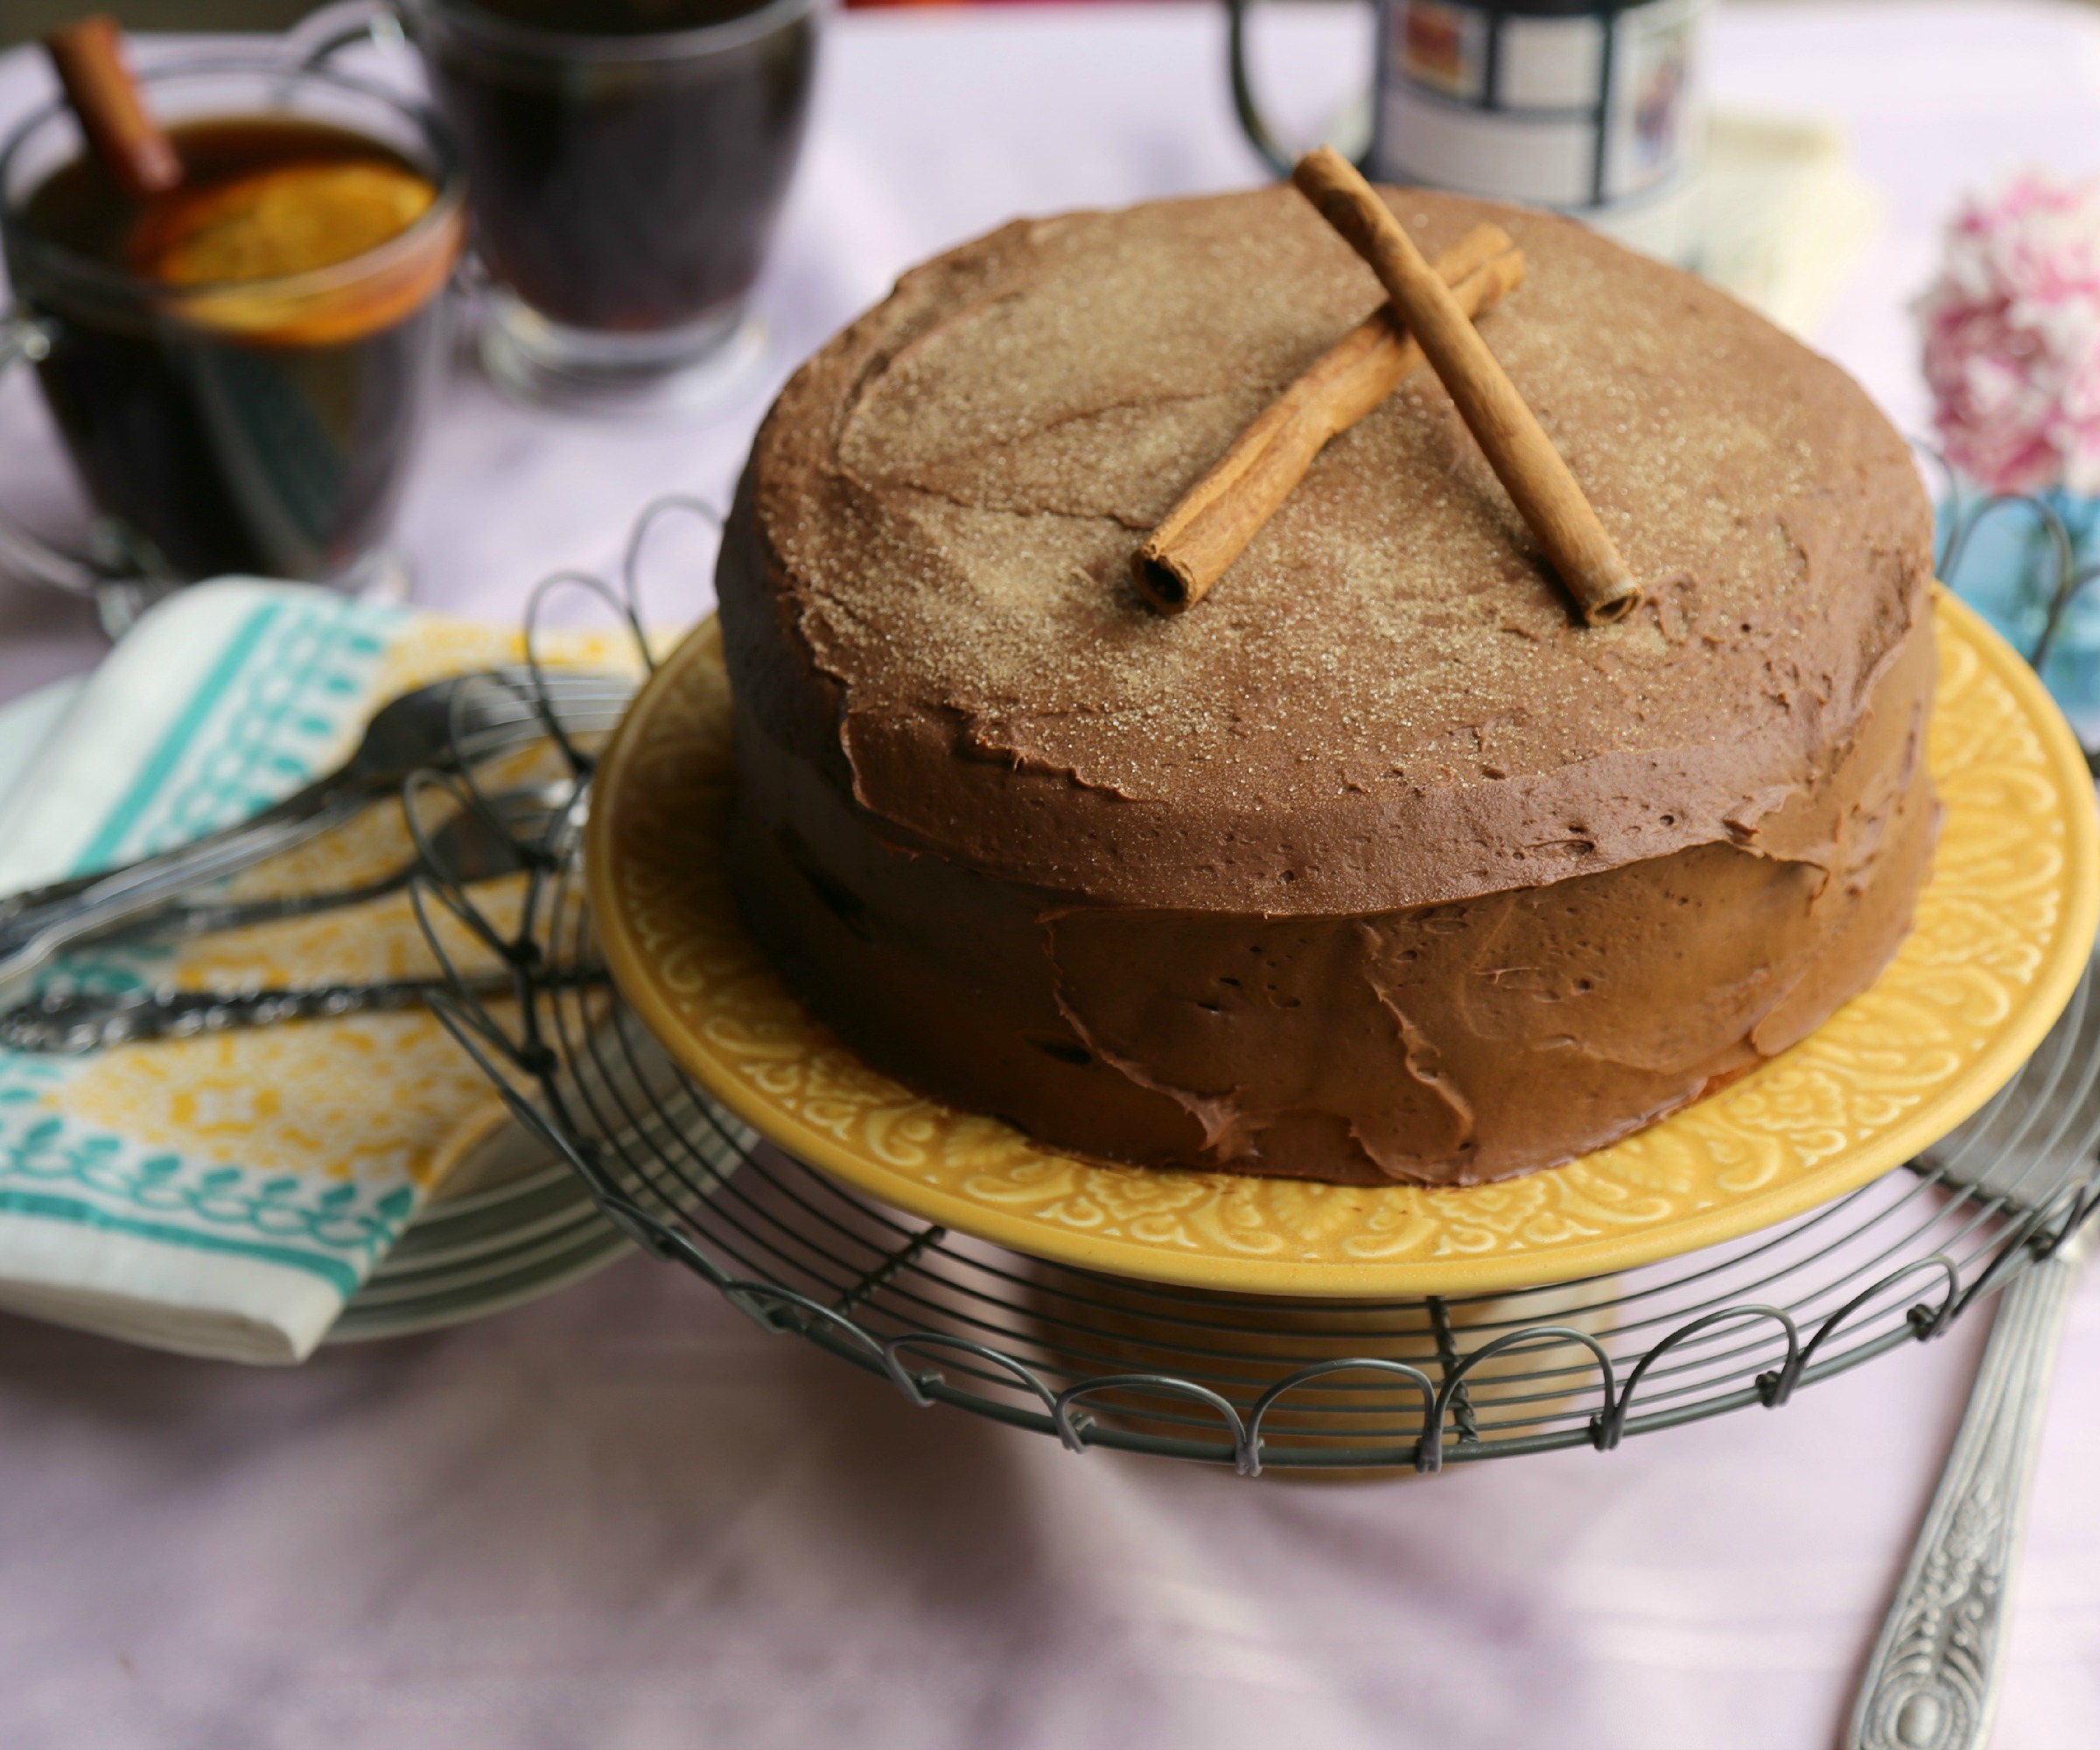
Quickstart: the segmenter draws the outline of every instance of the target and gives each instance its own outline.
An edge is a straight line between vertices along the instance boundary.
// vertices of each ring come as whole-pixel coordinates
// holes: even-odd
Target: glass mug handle
[[[1247,30],[1252,0],[1227,0],[1229,83],[1236,116],[1250,143],[1279,178],[1290,176],[1297,154],[1283,145],[1261,113],[1254,94],[1247,65]],[[1370,144],[1368,128],[1362,150],[1349,153],[1359,170],[1369,174]]]
[[[0,570],[30,581],[84,597],[97,598],[118,579],[92,564],[66,554],[19,526],[11,517],[0,513]],[[33,365],[44,360],[51,347],[50,330],[32,317],[18,311],[0,318],[0,373],[18,363]]]

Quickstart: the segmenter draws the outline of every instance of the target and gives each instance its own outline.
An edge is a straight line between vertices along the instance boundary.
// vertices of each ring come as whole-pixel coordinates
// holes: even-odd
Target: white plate
[[[324,1341],[330,1344],[407,1335],[462,1323],[536,1299],[603,1268],[631,1249],[631,1243],[600,1214],[584,1183],[508,1116],[493,1113],[485,1132],[469,1143],[443,1185],[340,1317]]]

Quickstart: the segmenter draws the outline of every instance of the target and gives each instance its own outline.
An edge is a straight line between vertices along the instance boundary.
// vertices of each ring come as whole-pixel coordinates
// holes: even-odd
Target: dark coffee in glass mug
[[[477,247],[501,291],[484,354],[500,381],[531,399],[618,405],[625,394],[675,403],[718,368],[734,344],[802,147],[816,62],[819,0],[406,0],[407,25],[424,59],[434,97],[462,141]]]

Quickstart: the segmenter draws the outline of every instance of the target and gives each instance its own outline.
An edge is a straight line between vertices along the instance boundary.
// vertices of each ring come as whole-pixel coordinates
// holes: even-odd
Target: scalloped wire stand
[[[1205,1293],[1054,1265],[916,1220],[851,1191],[763,1143],[675,1066],[611,987],[582,973],[600,961],[582,890],[579,844],[593,752],[559,738],[578,780],[576,800],[540,840],[521,847],[530,885],[516,928],[499,931],[463,886],[432,872],[414,890],[418,915],[447,970],[437,914],[456,918],[509,968],[518,1004],[495,1009],[458,980],[432,1004],[528,1126],[582,1174],[611,1218],[647,1250],[692,1269],[768,1332],[804,1339],[893,1383],[915,1405],[948,1404],[1056,1436],[1074,1452],[1099,1446],[1234,1466],[1242,1474],[1437,1472],[1446,1463],[1584,1445],[1608,1451],[1631,1435],[1753,1405],[1779,1408],[1796,1391],[1908,1341],[1929,1339],[2059,1245],[2100,1203],[2093,1161],[2069,1159],[2053,1184],[2022,1184],[2018,1201],[1983,1194],[1921,1160],[1799,1219],[1745,1239],[1614,1277],[1470,1298],[1313,1302]],[[681,497],[654,503],[635,525],[619,587],[571,572],[542,583],[527,612],[528,643],[550,592],[581,587],[615,607],[653,668],[636,607],[636,576],[651,528],[672,510],[720,522],[711,506]],[[2045,1145],[2042,1097],[2013,1112],[2002,1095],[1974,1122],[2006,1148]],[[2084,1087],[2100,1070],[2062,1052],[2049,1072],[2055,1088]],[[2076,587],[2067,568],[2048,629]]]

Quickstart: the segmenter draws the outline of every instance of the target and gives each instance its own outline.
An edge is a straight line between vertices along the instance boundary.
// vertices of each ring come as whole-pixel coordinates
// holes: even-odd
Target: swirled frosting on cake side
[[[1525,249],[1528,280],[1480,328],[1572,466],[1649,597],[1614,627],[1580,626],[1440,388],[1422,373],[1338,440],[1200,608],[1169,620],[1144,606],[1126,573],[1143,536],[1293,376],[1380,300],[1370,274],[1288,188],[1015,224],[919,269],[797,372],[759,434],[724,547],[718,584],[735,700],[738,798],[732,862],[746,919],[806,999],[879,1067],[944,1099],[1008,1117],[1045,1141],[1106,1158],[1359,1181],[1475,1182],[1551,1165],[1628,1132],[1795,1040],[1870,980],[1900,942],[1928,860],[1936,813],[1922,754],[1934,668],[1928,618],[1930,514],[1903,443],[1847,376],[1715,290],[1554,218],[1408,190],[1386,196],[1431,253],[1490,218]]]

